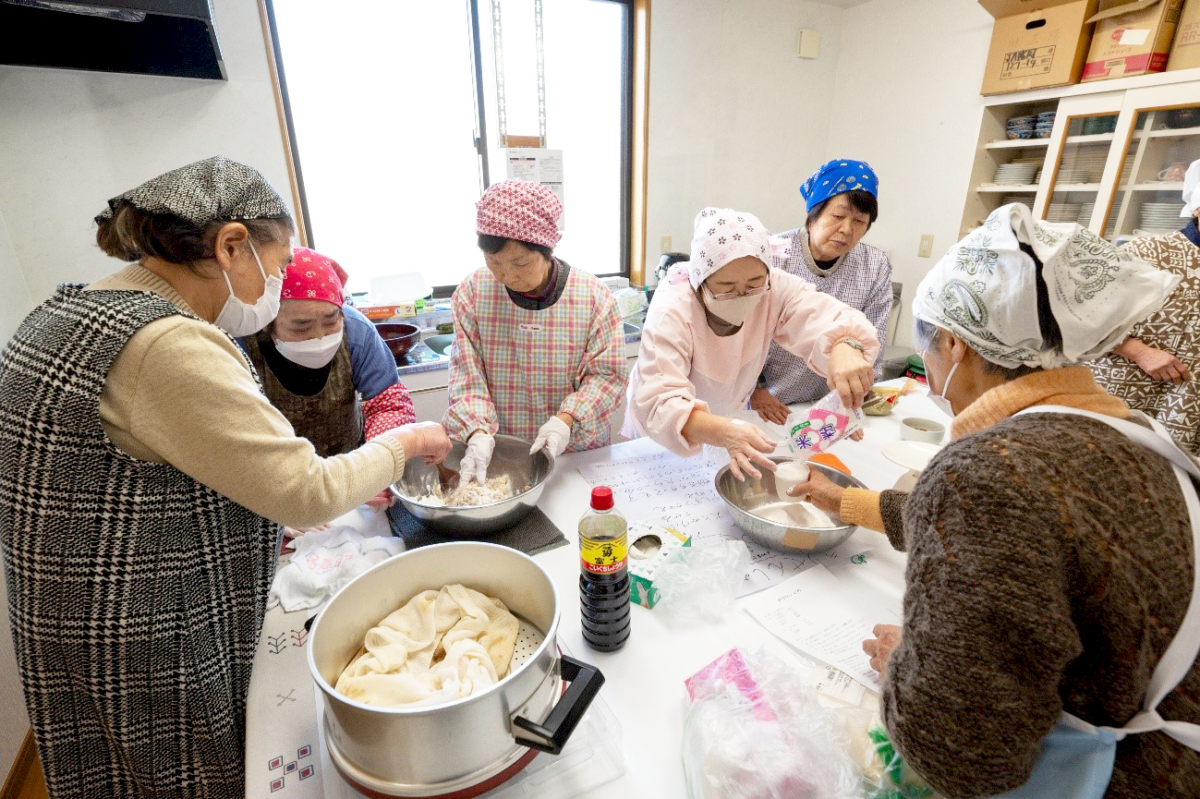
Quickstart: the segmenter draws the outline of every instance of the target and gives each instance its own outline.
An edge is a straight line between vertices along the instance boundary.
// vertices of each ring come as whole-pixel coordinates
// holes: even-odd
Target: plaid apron
[[[51,798],[243,796],[245,705],[251,666],[273,568],[278,527],[167,465],[136,460],[117,449],[105,435],[99,413],[101,394],[113,360],[133,334],[148,323],[183,311],[151,292],[82,290],[81,286],[65,286],[28,316],[0,357],[0,527],[13,638],[28,709]]]

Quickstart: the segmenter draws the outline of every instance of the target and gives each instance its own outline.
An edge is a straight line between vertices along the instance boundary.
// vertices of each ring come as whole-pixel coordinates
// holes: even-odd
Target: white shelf
[[[1120,190],[1125,191],[1150,191],[1183,192],[1183,182],[1176,183],[1147,183],[1131,185],[1124,185],[1120,186]]]
[[[984,149],[1019,149],[1037,147],[1045,147],[1049,145],[1049,138],[1030,138],[1032,139],[1000,140],[984,143]]]
[[[1181,138],[1193,136],[1200,136],[1200,127],[1189,127],[1191,128],[1164,129],[1160,129],[1149,131],[1137,131],[1134,135],[1134,139],[1149,138],[1172,137],[1177,137]]]
[[[983,184],[975,190],[980,193],[1036,193],[1038,186],[1035,184]]]
[[[1104,133],[1100,134],[1092,134],[1068,136],[1066,140],[1067,145],[1078,144],[1101,143],[1111,142],[1116,134],[1113,133]]]
[[[1067,86],[1054,87],[1020,92],[994,95],[983,98],[983,106],[989,106],[1044,102],[1068,97],[1111,92],[1122,92],[1149,87],[1196,81],[1200,81],[1200,67],[1122,78],[1095,81]]]
[[[1088,183],[1084,184],[1055,184],[1052,190],[1056,193],[1061,192],[1098,192],[1100,188],[1101,183]]]

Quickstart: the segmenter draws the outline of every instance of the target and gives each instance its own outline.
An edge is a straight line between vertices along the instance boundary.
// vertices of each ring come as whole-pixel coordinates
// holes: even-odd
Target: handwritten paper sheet
[[[843,598],[844,588],[833,574],[819,564],[744,602],[744,609],[770,632],[794,647],[839,669],[864,686],[878,692],[881,685],[878,674],[870,667],[869,658],[862,648],[862,641],[873,637],[874,623],[866,620],[855,611],[852,603]]]
[[[727,506],[717,493],[714,484],[715,474],[722,465],[717,458],[705,455],[685,459],[663,450],[655,453],[618,460],[581,465],[578,470],[590,486],[605,485],[612,488],[617,508],[630,520],[642,520],[664,525],[690,535],[695,543],[718,538],[743,540],[751,553],[751,563],[739,595],[745,596],[767,588],[820,563],[832,565],[863,553],[862,547],[849,543],[817,555],[783,553],[763,547],[744,537],[730,515]]]

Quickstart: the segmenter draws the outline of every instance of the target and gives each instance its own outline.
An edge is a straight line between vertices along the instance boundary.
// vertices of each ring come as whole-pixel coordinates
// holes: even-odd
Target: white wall
[[[285,156],[276,113],[257,4],[251,0],[215,0],[215,19],[229,78],[226,82],[36,69],[0,67],[0,284],[0,341],[7,341],[27,311],[51,294],[57,282],[90,282],[122,266],[95,248],[93,219],[109,198],[161,172],[220,153],[259,168],[290,203]],[[0,781],[12,762],[27,728],[8,630],[5,606],[0,605],[0,717],[9,722],[0,726]]]
[[[911,344],[911,298],[920,279],[958,238],[982,112],[980,89],[993,20],[977,3],[960,0],[874,0],[844,11],[828,137],[827,157],[852,157],[868,161],[880,177],[880,218],[863,240],[890,253],[894,266],[894,279],[905,284],[897,343]],[[921,234],[934,234],[933,257],[916,257]]]
[[[647,237],[646,254],[648,275],[659,260],[661,236],[671,236],[674,251],[689,252],[694,216],[706,205],[731,207],[757,214],[771,230],[797,227],[803,221],[803,208],[798,185],[826,159],[829,112],[833,97],[843,11],[833,6],[796,0],[656,0],[652,3],[650,60]],[[805,27],[821,32],[821,58],[809,61],[797,57],[798,32]]]

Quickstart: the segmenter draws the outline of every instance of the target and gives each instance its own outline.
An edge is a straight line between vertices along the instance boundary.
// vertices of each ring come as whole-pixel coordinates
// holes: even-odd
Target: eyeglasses
[[[705,287],[712,299],[719,301],[747,297],[757,296],[765,293],[771,288],[769,279],[763,286],[748,289],[741,292],[735,291],[718,294],[714,293],[706,286]]]

